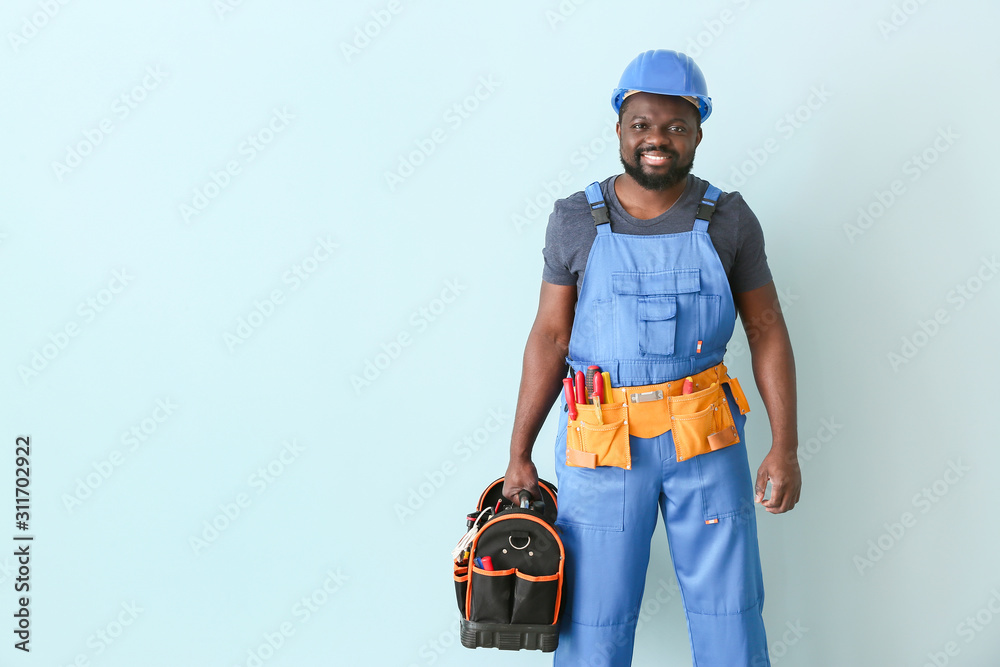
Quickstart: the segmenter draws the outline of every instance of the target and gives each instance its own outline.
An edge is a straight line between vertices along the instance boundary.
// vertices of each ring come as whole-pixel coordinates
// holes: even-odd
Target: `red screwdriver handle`
[[[585,374],[581,371],[577,371],[575,376],[576,388],[576,403],[585,404],[587,403],[586,392],[586,381]]]
[[[570,420],[576,420],[578,416],[574,394],[573,383],[572,379],[568,378],[563,378],[564,392],[564,397],[568,407],[569,416]]]

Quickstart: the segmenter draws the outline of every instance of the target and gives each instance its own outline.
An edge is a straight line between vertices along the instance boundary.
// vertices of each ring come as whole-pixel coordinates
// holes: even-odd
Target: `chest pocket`
[[[622,272],[613,274],[614,307],[617,330],[618,349],[635,358],[694,354],[699,326],[699,314],[700,270],[696,268],[653,272]]]
[[[676,296],[665,296],[651,295],[638,297],[638,316],[639,322],[638,343],[640,355],[672,355],[674,351],[674,343],[676,336]]]

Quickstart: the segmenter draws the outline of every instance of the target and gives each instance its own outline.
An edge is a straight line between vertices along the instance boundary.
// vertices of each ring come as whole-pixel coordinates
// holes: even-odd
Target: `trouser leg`
[[[575,468],[565,466],[565,435],[555,445],[559,493],[559,526],[566,553],[566,596],[560,626],[559,644],[554,657],[555,667],[626,667],[631,664],[635,630],[644,587],[652,533],[655,528],[662,467],[651,440],[631,438],[632,468],[628,471],[615,467]]]
[[[757,538],[752,484],[743,433],[744,416],[734,415],[741,443],[680,462],[672,461],[665,465],[661,504],[671,553],[686,613],[695,667],[768,667],[767,643],[762,614],[764,595]],[[673,449],[672,435],[667,433],[669,450]]]

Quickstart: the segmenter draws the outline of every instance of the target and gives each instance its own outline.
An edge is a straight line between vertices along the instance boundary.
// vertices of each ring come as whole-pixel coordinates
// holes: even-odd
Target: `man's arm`
[[[541,498],[537,484],[537,471],[531,459],[533,445],[548,413],[562,388],[561,380],[567,373],[566,357],[572,328],[577,292],[576,285],[566,286],[552,284],[542,281],[538,310],[525,347],[521,378],[510,448],[510,461],[505,476],[503,495],[516,503],[518,491],[527,490],[536,498]]]
[[[757,474],[755,488],[756,501],[762,503],[767,511],[775,514],[789,511],[798,502],[801,488],[801,476],[797,456],[796,392],[794,361],[789,337],[773,281],[757,289],[733,295],[734,300],[747,334],[751,352],[754,377],[769,418],[772,434],[772,447],[761,464]],[[768,479],[773,485],[770,499],[763,497]]]

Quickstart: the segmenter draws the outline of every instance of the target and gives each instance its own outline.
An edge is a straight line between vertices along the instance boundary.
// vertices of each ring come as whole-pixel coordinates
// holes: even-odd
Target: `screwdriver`
[[[585,404],[588,402],[586,396],[587,393],[586,388],[586,383],[585,374],[581,371],[577,371],[575,376],[576,398],[576,403]]]
[[[604,391],[603,378],[599,371],[595,376],[595,380],[593,384],[592,399],[596,409],[598,424],[603,425],[603,418],[601,404],[603,399]]]
[[[570,420],[577,420],[578,416],[574,394],[572,378],[563,378],[564,392],[564,397],[568,407],[569,417]]]

